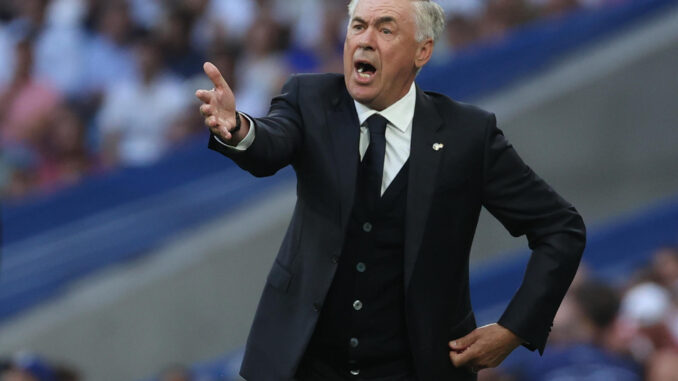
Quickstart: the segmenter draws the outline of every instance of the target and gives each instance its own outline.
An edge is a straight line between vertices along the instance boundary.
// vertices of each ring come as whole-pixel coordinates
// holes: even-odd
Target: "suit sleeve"
[[[483,178],[483,204],[493,216],[497,218],[513,236],[526,235],[532,253],[521,284],[498,323],[525,340],[527,348],[542,353],[556,312],[577,270],[585,245],[585,227],[582,219],[573,206],[562,198],[524,163],[496,125],[496,117],[490,114],[486,127]]]
[[[303,140],[302,127],[302,120],[298,103],[299,91],[299,79],[293,75],[283,86],[281,94],[272,99],[268,115],[263,118],[250,118],[253,122],[250,127],[255,129],[254,133],[255,137],[246,150],[236,150],[219,142],[214,135],[210,136],[208,147],[232,159],[237,165],[258,177],[270,176],[289,164],[293,164]]]

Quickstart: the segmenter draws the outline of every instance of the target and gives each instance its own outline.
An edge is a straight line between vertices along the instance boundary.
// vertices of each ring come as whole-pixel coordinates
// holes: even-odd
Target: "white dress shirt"
[[[385,131],[385,156],[381,190],[383,194],[409,157],[412,127],[416,101],[416,88],[413,82],[407,94],[392,105],[381,111],[374,110],[354,100],[359,121],[361,125],[360,129],[359,152],[361,161],[368,147],[370,139],[366,121],[372,115],[378,113],[388,120],[387,127]],[[235,146],[228,145],[215,138],[219,142],[235,150],[245,150],[253,143],[255,136],[255,128],[250,128],[245,138]],[[251,127],[254,122],[247,117]]]
[[[388,120],[387,127],[385,131],[385,141],[386,143],[381,192],[383,194],[400,170],[409,157],[412,128],[416,99],[416,89],[413,82],[407,94],[389,107],[381,111],[377,111],[355,101],[354,101],[357,113],[361,126],[359,148],[359,152],[362,159],[368,147],[370,139],[369,131],[365,121],[374,114],[379,114]]]

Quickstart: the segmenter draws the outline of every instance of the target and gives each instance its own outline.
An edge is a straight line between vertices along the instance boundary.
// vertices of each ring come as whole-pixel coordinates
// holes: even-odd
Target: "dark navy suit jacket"
[[[449,358],[448,341],[466,335],[476,327],[469,296],[469,254],[481,207],[487,208],[513,236],[526,235],[533,252],[522,283],[498,322],[526,341],[529,348],[543,350],[555,313],[577,269],[585,243],[585,229],[582,219],[573,206],[564,200],[523,162],[498,128],[494,114],[417,88],[410,154],[404,252],[404,275],[407,328],[417,376],[420,381],[457,380],[475,380],[475,376],[465,369],[455,368]],[[239,166],[257,176],[268,176],[291,164],[297,175],[297,201],[291,222],[267,279],[248,340],[240,375],[251,381],[292,380],[309,341],[337,266],[337,257],[341,254],[354,197],[359,155],[359,124],[353,101],[346,89],[343,76],[334,74],[293,76],[283,87],[282,94],[274,98],[268,116],[254,120],[256,139],[246,151],[235,151],[224,147],[211,136],[209,147],[233,159]]]

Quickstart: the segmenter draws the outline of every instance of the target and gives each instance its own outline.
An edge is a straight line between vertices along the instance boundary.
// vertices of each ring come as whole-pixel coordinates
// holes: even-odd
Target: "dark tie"
[[[385,130],[388,122],[386,118],[378,114],[374,114],[366,120],[370,135],[370,139],[368,148],[363,158],[362,162],[365,178],[365,189],[369,207],[372,209],[381,195],[381,187],[383,175],[383,171],[385,152]]]

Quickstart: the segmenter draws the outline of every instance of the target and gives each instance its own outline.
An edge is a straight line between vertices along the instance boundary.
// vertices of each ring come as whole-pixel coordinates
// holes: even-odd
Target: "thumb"
[[[477,339],[476,329],[471,332],[463,337],[450,341],[449,345],[452,350],[458,351],[462,351],[471,346]]]

